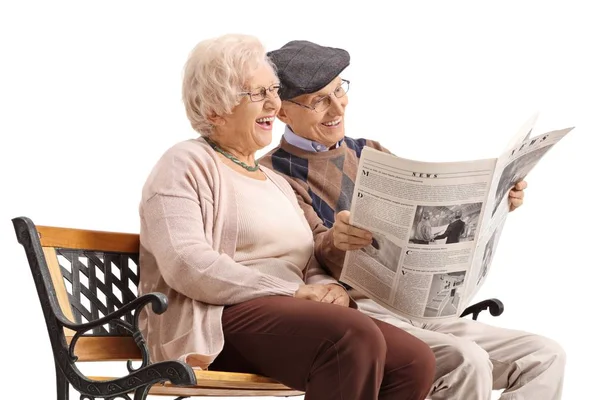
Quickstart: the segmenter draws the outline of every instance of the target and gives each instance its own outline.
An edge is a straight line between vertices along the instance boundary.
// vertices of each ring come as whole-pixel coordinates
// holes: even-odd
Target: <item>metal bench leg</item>
[[[57,400],[69,400],[69,383],[62,371],[57,365],[56,367],[56,376],[57,396]]]

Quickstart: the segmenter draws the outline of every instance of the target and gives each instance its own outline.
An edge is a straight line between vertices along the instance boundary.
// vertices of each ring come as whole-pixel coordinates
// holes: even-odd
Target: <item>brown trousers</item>
[[[357,310],[341,306],[281,296],[269,296],[226,307],[222,319],[225,341],[224,349],[211,366],[212,370],[255,373],[270,377],[294,389],[305,391],[305,400],[424,400],[432,387],[435,370],[435,358],[428,345],[402,330],[384,322],[372,319]]]

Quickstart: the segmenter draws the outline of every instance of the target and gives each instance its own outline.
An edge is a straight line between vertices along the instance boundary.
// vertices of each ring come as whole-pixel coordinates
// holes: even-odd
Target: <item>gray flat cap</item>
[[[346,50],[321,46],[312,42],[311,41],[292,41],[286,44],[282,48],[266,53],[277,67],[277,71],[282,87],[280,91],[280,98],[285,101],[304,94],[313,93],[325,87],[343,71],[350,64],[350,55]]]

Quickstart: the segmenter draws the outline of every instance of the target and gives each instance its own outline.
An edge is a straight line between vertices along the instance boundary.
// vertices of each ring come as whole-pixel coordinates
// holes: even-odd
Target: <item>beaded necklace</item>
[[[203,138],[213,149],[243,168],[251,172],[257,171],[259,169],[259,165],[258,161],[255,161],[255,166],[253,167],[241,161],[231,154],[222,149],[215,143],[206,137],[203,136]]]

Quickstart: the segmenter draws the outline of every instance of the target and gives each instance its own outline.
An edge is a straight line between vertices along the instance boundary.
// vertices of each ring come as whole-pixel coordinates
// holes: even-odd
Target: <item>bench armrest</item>
[[[483,311],[489,310],[490,314],[495,317],[499,316],[503,313],[504,309],[504,305],[500,300],[496,299],[487,299],[466,308],[461,315],[461,318],[472,314],[473,320],[477,320],[479,314]]]
[[[59,318],[59,323],[65,327],[70,329],[76,332],[69,345],[69,354],[72,360],[76,361],[75,350],[76,344],[79,338],[91,329],[107,324],[117,325],[129,333],[133,338],[142,355],[142,364],[140,368],[144,367],[150,364],[150,359],[148,350],[144,339],[138,328],[138,321],[140,313],[146,305],[151,304],[154,312],[158,314],[162,314],[167,310],[168,304],[167,297],[161,293],[149,293],[134,300],[115,311],[97,320],[82,324],[73,323],[63,318]],[[132,324],[121,319],[121,317],[133,311],[134,312]],[[131,360],[127,362],[128,371],[133,372],[135,369]]]
[[[168,304],[167,297],[161,293],[149,293],[133,300],[117,310],[97,320],[82,324],[73,323],[60,315],[56,316],[62,326],[81,334],[96,327],[122,320],[119,318],[132,311],[135,311],[134,318],[134,328],[137,328],[137,318],[143,307],[150,303],[152,307],[153,312],[157,314],[162,314],[167,310]]]
[[[173,385],[186,386],[191,386],[197,383],[193,369],[188,365],[179,361],[166,361],[155,363],[151,363],[148,350],[144,339],[138,328],[138,321],[141,310],[150,303],[154,313],[161,314],[167,310],[168,304],[167,297],[161,293],[149,293],[138,298],[100,319],[82,324],[76,324],[62,318],[58,318],[60,324],[76,332],[69,345],[69,356],[72,363],[76,362],[75,348],[78,340],[83,334],[93,328],[107,324],[111,324],[119,326],[131,334],[142,355],[142,363],[138,368],[134,368],[132,361],[127,361],[128,376],[112,380],[92,380],[76,373],[67,376],[68,380],[78,379],[85,389],[83,393],[90,387],[96,387],[102,393],[121,392],[126,386],[129,390],[136,389],[136,399],[149,389],[152,384],[169,380]],[[131,324],[121,319],[121,317],[134,311],[133,320]],[[85,394],[95,394],[91,392]]]

